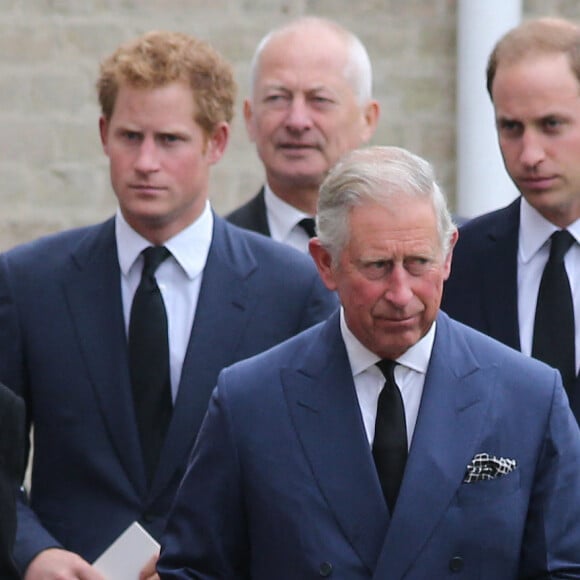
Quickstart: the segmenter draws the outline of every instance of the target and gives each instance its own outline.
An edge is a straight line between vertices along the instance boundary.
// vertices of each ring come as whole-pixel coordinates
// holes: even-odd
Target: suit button
[[[454,556],[449,562],[449,568],[451,572],[459,572],[463,569],[464,563],[463,558],[459,556]]]
[[[328,562],[322,562],[324,563],[320,564],[319,571],[319,575],[323,577],[327,577],[331,575],[332,574],[333,568],[332,564]]]
[[[156,518],[154,514],[148,513],[144,513],[141,518],[144,523],[150,523],[154,522]]]

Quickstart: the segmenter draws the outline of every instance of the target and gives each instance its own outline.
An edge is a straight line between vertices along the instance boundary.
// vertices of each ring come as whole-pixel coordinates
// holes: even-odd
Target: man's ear
[[[364,128],[362,134],[362,143],[367,143],[373,136],[377,128],[380,115],[380,106],[377,100],[370,100],[364,108],[363,117],[364,115]]]
[[[104,153],[108,156],[108,122],[102,115],[99,119],[99,132],[102,145]]]
[[[230,132],[230,128],[228,123],[224,121],[218,124],[211,134],[207,139],[206,152],[209,159],[212,164],[217,163],[222,157],[225,151],[229,141]]]
[[[444,267],[444,280],[447,280],[451,272],[451,268],[453,251],[459,237],[459,232],[456,227],[455,230],[451,237],[449,247],[447,254],[445,258]]]
[[[255,129],[253,119],[253,112],[252,105],[249,99],[245,99],[243,105],[243,112],[247,134],[251,142],[255,142]]]
[[[331,255],[326,248],[324,248],[317,237],[312,237],[309,243],[309,250],[317,268],[320,276],[324,284],[330,291],[334,291],[338,288],[335,279],[335,268],[333,267]]]

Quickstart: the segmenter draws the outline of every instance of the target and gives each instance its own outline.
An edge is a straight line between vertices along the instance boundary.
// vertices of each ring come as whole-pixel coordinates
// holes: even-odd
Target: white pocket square
[[[487,480],[492,480],[506,475],[515,469],[517,465],[516,459],[498,457],[484,453],[479,453],[474,456],[472,460],[467,466],[464,478],[462,483],[472,483]]]

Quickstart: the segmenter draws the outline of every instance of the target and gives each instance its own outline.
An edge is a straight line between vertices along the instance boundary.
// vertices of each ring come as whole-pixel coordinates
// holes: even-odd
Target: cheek
[[[195,179],[202,169],[210,164],[209,159],[210,155],[207,151],[204,153],[187,151],[180,155],[167,156],[160,161],[166,172],[184,179],[189,180]]]
[[[443,281],[441,277],[437,276],[436,278],[424,280],[416,288],[414,293],[418,297],[428,310],[436,310],[439,306],[441,301],[443,285]]]
[[[109,156],[109,168],[111,176],[114,179],[119,177],[124,171],[124,163],[122,162],[122,158],[114,154]]]
[[[271,137],[276,130],[282,126],[282,119],[281,115],[270,112],[264,114],[258,119],[255,122],[254,128],[255,138],[258,141],[262,140],[263,141]]]
[[[383,290],[367,283],[362,283],[360,284],[353,284],[349,289],[349,300],[350,304],[360,311],[367,311],[370,316],[377,303],[381,301],[384,295]]]
[[[500,139],[499,143],[500,147],[500,151],[505,164],[508,166],[512,166],[517,160],[519,156],[518,152],[519,148],[516,144],[508,140],[502,140]]]

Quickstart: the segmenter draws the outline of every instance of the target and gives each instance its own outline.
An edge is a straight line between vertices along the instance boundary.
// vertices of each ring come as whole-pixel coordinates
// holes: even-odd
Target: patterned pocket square
[[[486,480],[492,480],[506,475],[515,469],[517,464],[516,460],[490,455],[487,453],[480,453],[475,455],[471,462],[468,466],[462,483],[473,483]]]

